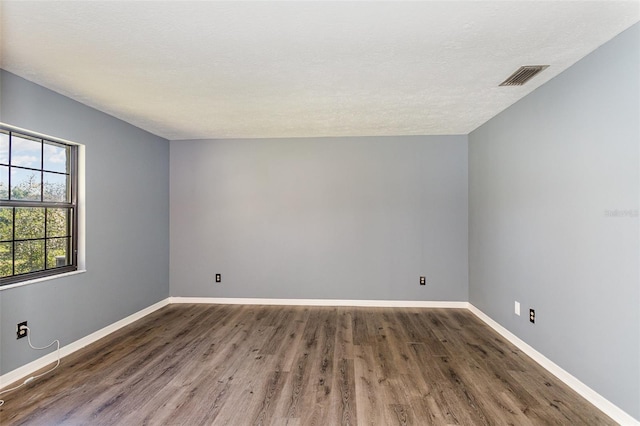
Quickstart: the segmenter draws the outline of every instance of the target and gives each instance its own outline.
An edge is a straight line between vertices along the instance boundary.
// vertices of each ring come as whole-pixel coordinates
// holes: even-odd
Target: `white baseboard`
[[[388,300],[348,300],[326,299],[279,299],[257,298],[222,298],[182,297],[169,297],[170,303],[223,304],[264,305],[278,305],[289,306],[293,305],[304,306],[336,306],[359,307],[406,307],[429,308],[468,308],[468,302],[446,301],[410,301]]]
[[[640,422],[631,416],[562,368],[549,359],[512,333],[491,318],[469,302],[468,309],[489,326],[521,350],[548,371],[570,387],[603,412],[621,425],[630,426],[640,426]]]
[[[169,304],[169,297],[155,304],[141,310],[127,317],[60,348],[60,356],[64,357],[116,331]],[[39,370],[56,361],[58,354],[54,351],[25,365],[0,376],[0,389],[21,379]]]
[[[337,306],[368,307],[406,307],[429,308],[457,308],[468,309],[481,320],[517,347],[543,367],[577,392],[587,400],[621,425],[630,426],[640,426],[640,422],[573,376],[468,302],[448,301],[408,301],[386,300],[345,300],[323,299],[283,299],[249,298],[212,298],[190,297],[170,297],[159,302],[61,348],[60,355],[64,357],[163,307],[173,303],[228,304],[260,305]],[[56,354],[53,352],[14,370],[0,377],[0,389],[21,379],[56,361]]]

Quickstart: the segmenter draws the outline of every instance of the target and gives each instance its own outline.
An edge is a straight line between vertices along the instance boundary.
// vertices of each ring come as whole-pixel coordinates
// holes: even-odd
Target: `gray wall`
[[[0,121],[13,125],[86,145],[86,273],[7,290],[0,291],[1,373],[6,373],[43,355],[29,349],[25,340],[16,341],[15,325],[24,319],[29,322],[35,344],[47,343],[57,337],[65,345],[168,297],[169,285],[169,142],[7,72],[0,73],[1,98],[0,107]]]
[[[637,24],[469,135],[469,221],[470,302],[522,339],[628,413],[640,419],[640,335],[639,238],[638,210],[639,204],[640,83],[640,26]],[[528,307],[536,308],[536,325],[528,323]],[[522,302],[523,316],[514,315],[514,300]]]
[[[466,301],[468,297],[467,136],[431,136],[427,137],[392,137],[171,141],[171,296],[396,300]],[[214,273],[222,273],[222,284],[214,284]],[[418,286],[419,275],[426,275],[427,286]]]

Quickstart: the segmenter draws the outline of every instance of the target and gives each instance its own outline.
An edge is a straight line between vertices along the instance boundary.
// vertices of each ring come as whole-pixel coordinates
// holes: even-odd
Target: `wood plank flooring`
[[[467,311],[451,309],[371,308],[209,305],[170,305],[63,359],[60,367],[54,373],[4,397],[5,405],[0,408],[0,425],[427,425],[610,425],[614,422]]]

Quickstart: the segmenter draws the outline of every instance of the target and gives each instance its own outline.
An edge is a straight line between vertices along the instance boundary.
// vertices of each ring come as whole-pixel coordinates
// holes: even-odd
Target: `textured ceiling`
[[[465,134],[470,132],[640,19],[639,1],[612,1],[332,2],[310,1],[288,2],[118,1],[52,2],[0,1],[1,22],[0,65],[7,70],[168,139],[443,134]],[[550,64],[549,68],[522,87],[498,87],[499,83],[521,65]]]

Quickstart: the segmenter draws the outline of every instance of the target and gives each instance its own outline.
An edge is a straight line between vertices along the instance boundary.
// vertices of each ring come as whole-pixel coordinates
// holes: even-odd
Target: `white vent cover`
[[[521,86],[523,85],[539,73],[545,69],[549,67],[549,65],[531,65],[527,66],[522,66],[498,86]]]

